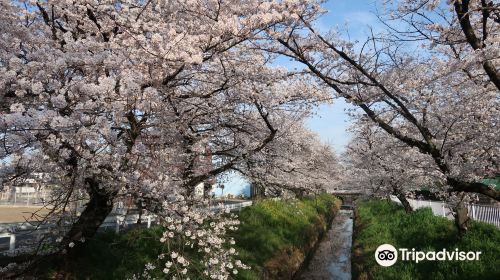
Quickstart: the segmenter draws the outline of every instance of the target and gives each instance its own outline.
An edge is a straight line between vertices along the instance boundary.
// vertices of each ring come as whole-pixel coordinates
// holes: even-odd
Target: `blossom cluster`
[[[140,277],[147,278],[156,273],[160,272],[169,279],[206,279],[216,279],[221,280],[228,279],[237,274],[239,270],[250,268],[237,259],[238,253],[235,248],[235,240],[227,234],[237,230],[239,223],[237,216],[221,205],[215,208],[206,203],[200,202],[193,204],[182,200],[174,202],[165,202],[160,224],[165,231],[159,241],[165,245],[155,263],[147,263]]]

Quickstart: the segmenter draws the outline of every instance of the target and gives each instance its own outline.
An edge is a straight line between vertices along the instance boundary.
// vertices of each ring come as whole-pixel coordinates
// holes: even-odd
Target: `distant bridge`
[[[347,195],[362,195],[366,194],[366,191],[360,190],[356,190],[349,189],[351,190],[332,190],[327,192],[333,195],[340,195],[338,196]]]
[[[331,190],[327,192],[331,194],[337,196],[342,199],[343,205],[343,206],[352,207],[355,199],[368,193],[364,190],[358,189],[349,189],[347,190]]]

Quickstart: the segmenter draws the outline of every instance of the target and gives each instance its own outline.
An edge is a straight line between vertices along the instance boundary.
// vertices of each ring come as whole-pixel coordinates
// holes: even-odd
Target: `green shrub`
[[[77,262],[71,263],[71,266],[65,269],[71,274],[69,279],[126,279],[135,274],[141,273],[144,269],[144,265],[149,262],[153,263],[160,253],[164,244],[159,241],[164,230],[158,226],[156,226],[149,229],[135,229],[123,234],[117,234],[111,231],[100,233],[93,239],[86,241],[89,243],[83,249],[81,256]],[[48,277],[53,274],[49,270]]]
[[[410,214],[406,214],[402,208],[396,204],[385,201],[370,201],[359,205],[356,215],[356,230],[354,238],[354,254],[353,267],[359,279],[496,279],[500,279],[500,231],[495,226],[483,223],[475,222],[463,239],[459,239],[456,229],[451,221],[441,217],[434,216],[429,208],[420,209]],[[457,248],[462,251],[481,251],[480,261],[424,261],[417,263],[406,261],[399,261],[391,267],[382,267],[377,264],[374,257],[374,253],[377,247],[385,243],[391,244],[397,248],[406,248],[427,251],[453,250]]]

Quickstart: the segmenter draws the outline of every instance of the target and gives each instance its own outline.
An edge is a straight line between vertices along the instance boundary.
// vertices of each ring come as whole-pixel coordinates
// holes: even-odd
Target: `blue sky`
[[[320,29],[322,32],[326,32],[333,28],[337,28],[344,32],[353,41],[357,40],[362,41],[366,39],[370,33],[370,25],[376,33],[382,27],[375,14],[377,0],[331,0],[322,5],[328,11],[316,22],[316,28]],[[324,105],[319,107],[315,115],[307,121],[307,125],[310,129],[318,133],[323,141],[332,145],[337,153],[343,152],[345,146],[349,140],[349,136],[346,130],[350,123],[345,110],[353,107],[342,99],[338,99],[331,105]]]
[[[368,26],[373,26],[375,31],[380,27],[378,20],[374,13],[376,5],[376,0],[330,0],[322,6],[328,11],[316,22],[316,27],[323,32],[325,32],[333,28],[338,28],[344,31],[349,30],[346,34],[352,40],[362,40],[368,36],[369,32]],[[352,106],[340,99],[329,105],[323,105],[319,107],[314,115],[305,123],[309,128],[319,134],[322,140],[331,145],[337,153],[341,153],[349,140],[349,135],[346,131],[350,123],[345,110]],[[248,194],[248,182],[238,176],[229,176],[230,180],[224,183],[225,187],[224,194],[230,193],[237,195],[243,193]],[[293,67],[295,63],[285,60],[278,60],[287,67]],[[216,189],[216,195],[220,195],[222,190]]]

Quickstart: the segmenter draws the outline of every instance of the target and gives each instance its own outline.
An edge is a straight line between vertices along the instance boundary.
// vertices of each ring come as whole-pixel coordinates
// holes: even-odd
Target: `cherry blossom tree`
[[[235,166],[233,169],[237,170],[244,174],[252,183],[255,187],[260,187],[262,192],[271,193],[281,193],[284,191],[289,191],[299,197],[309,194],[315,193],[332,189],[339,183],[339,172],[340,165],[334,152],[330,146],[321,142],[318,135],[304,127],[303,122],[295,122],[287,125],[287,128],[278,133],[274,141],[265,147],[261,153],[247,159],[241,166]]]
[[[500,90],[500,78],[497,61],[499,56],[499,41],[498,37],[500,21],[499,4],[494,1],[479,0],[453,1],[444,2],[436,0],[429,1],[425,0],[417,1],[384,1],[389,7],[381,18],[391,30],[396,40],[407,40],[422,42],[433,47],[442,46],[435,51],[444,57],[448,57],[449,61],[455,65],[470,79],[477,83],[491,83]],[[395,22],[404,23],[394,27]]]
[[[338,30],[322,34],[315,29],[314,22],[320,14],[306,12],[292,25],[272,30],[269,34],[269,43],[262,48],[294,59],[304,65],[304,71],[315,77],[333,91],[334,95],[345,99],[356,106],[375,124],[393,138],[432,159],[430,169],[437,168],[442,175],[441,184],[445,190],[451,193],[479,193],[500,201],[500,191],[489,185],[480,183],[480,179],[498,174],[499,136],[498,123],[499,109],[498,88],[495,81],[498,76],[498,42],[499,34],[496,5],[485,6],[477,1],[467,9],[469,1],[451,1],[449,5],[435,1],[405,1],[400,5],[386,0],[393,25],[412,26],[412,18],[426,19],[424,11],[436,11],[448,26],[424,25],[433,34],[417,38],[419,48],[415,48],[415,40],[401,37],[401,32],[394,31],[388,23],[388,30],[385,34],[373,35],[364,42],[358,44],[344,40]]]
[[[407,212],[414,211],[406,198],[413,196],[413,192],[425,187],[434,193],[442,192],[439,183],[443,181],[442,173],[432,164],[432,158],[428,155],[420,153],[419,151],[400,142],[386,133],[365,117],[352,124],[352,138],[343,155],[343,161],[345,172],[342,177],[342,185],[357,189],[363,189],[373,196],[384,198],[394,195],[401,201]]]
[[[325,99],[324,93],[311,79],[289,74],[286,70],[269,66],[272,56],[255,47],[267,29],[293,21],[306,10],[315,10],[315,4],[301,1],[274,2],[257,0],[238,3],[218,1],[86,1],[2,1],[0,55],[0,141],[1,173],[2,183],[12,183],[34,173],[49,174],[53,187],[52,197],[46,206],[51,210],[49,216],[39,217],[42,223],[61,224],[70,222],[69,230],[61,229],[62,238],[54,257],[67,259],[76,258],[84,241],[93,236],[118,199],[131,198],[141,207],[166,218],[174,205],[183,205],[195,213],[205,206],[193,199],[192,194],[195,186],[212,178],[262,151],[285,126],[277,120],[283,117],[285,111],[292,119],[294,114],[303,115],[317,101]],[[83,201],[86,205],[78,217],[73,216],[72,205],[77,201]],[[211,157],[213,165],[206,165],[206,159]]]

